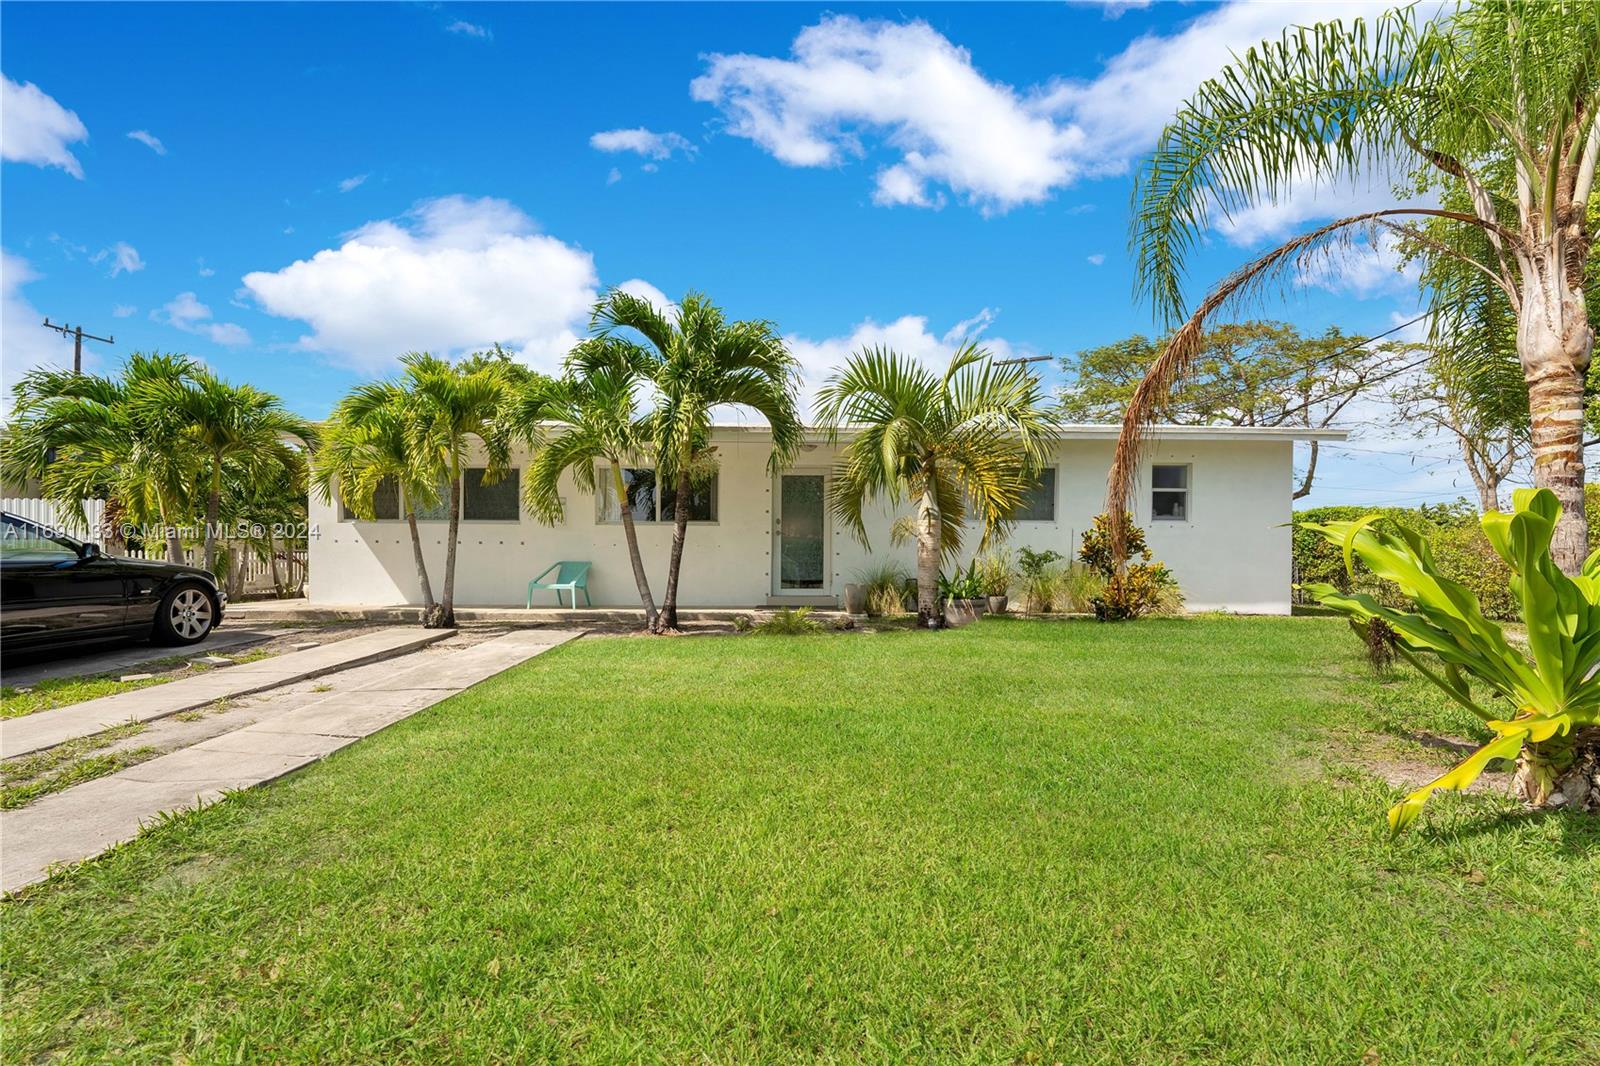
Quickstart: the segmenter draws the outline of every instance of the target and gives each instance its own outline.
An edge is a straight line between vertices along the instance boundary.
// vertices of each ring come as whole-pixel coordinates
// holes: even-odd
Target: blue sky
[[[791,338],[813,384],[855,344],[883,340],[937,360],[958,335],[975,333],[1011,354],[1066,353],[1153,328],[1149,309],[1135,300],[1126,240],[1132,169],[1181,98],[1237,49],[1292,22],[1354,5],[537,5],[94,5],[6,3],[0,13],[0,65],[6,78],[2,207],[6,309],[0,349],[8,385],[27,365],[70,358],[70,349],[36,324],[45,315],[117,336],[113,350],[90,346],[101,368],[136,350],[186,350],[231,377],[278,391],[296,411],[321,417],[350,385],[381,374],[409,347],[456,352],[503,340],[541,369],[555,365],[597,290],[622,283],[660,299],[701,288],[739,317],[769,317]],[[1404,437],[1372,428],[1325,466],[1315,503],[1447,497],[1467,484],[1436,441],[1415,461]],[[1336,323],[1352,334],[1378,331],[1415,312],[1414,290],[1375,252],[1261,310],[1311,331]],[[1299,190],[1290,201],[1219,226],[1195,261],[1191,293],[1301,223],[1390,196],[1383,182],[1347,190]]]

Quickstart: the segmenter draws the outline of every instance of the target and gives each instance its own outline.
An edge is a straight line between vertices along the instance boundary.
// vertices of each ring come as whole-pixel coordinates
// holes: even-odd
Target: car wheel
[[[215,626],[217,618],[217,606],[212,595],[198,584],[190,583],[177,586],[163,598],[156,617],[155,636],[160,643],[183,645],[196,643],[206,638]]]

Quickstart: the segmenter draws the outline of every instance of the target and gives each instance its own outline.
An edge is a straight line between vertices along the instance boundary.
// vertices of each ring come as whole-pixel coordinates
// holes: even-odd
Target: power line
[[[82,347],[84,339],[110,344],[114,343],[114,337],[101,337],[91,334],[85,333],[81,324],[75,327],[64,324],[52,324],[47,316],[43,323],[44,328],[55,330],[65,338],[71,336],[74,340],[74,356],[73,369],[75,373],[82,373]]]

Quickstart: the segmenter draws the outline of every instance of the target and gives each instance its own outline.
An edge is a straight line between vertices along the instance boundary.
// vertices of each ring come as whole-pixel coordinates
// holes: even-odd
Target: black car
[[[0,512],[0,646],[6,651],[51,648],[72,643],[144,636],[162,643],[184,645],[203,641],[221,620],[227,597],[209,571],[187,565],[104,555],[96,544],[82,542],[12,513]]]

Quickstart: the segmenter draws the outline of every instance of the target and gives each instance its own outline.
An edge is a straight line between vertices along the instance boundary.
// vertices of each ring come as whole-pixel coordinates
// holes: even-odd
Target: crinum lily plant
[[[1487,539],[1511,569],[1510,587],[1526,627],[1526,651],[1511,642],[1498,624],[1484,617],[1477,599],[1462,585],[1440,575],[1424,537],[1410,530],[1373,528],[1377,516],[1310,526],[1342,549],[1348,570],[1357,556],[1375,576],[1394,582],[1415,605],[1413,612],[1386,608],[1370,595],[1342,593],[1327,583],[1304,586],[1324,605],[1345,616],[1363,638],[1376,619],[1394,631],[1396,652],[1459,704],[1481,719],[1496,736],[1454,768],[1406,797],[1387,812],[1391,831],[1399,832],[1416,819],[1433,791],[1466,789],[1495,758],[1518,760],[1517,789],[1528,802],[1543,806],[1574,761],[1580,731],[1600,724],[1600,563],[1600,551],[1590,555],[1577,577],[1568,577],[1554,563],[1549,549],[1562,511],[1554,494],[1545,489],[1516,491],[1512,513],[1488,512],[1480,519]],[[1469,677],[1491,692],[1491,699],[1479,702]]]

